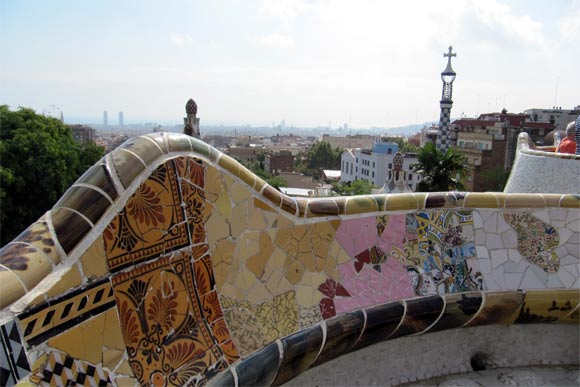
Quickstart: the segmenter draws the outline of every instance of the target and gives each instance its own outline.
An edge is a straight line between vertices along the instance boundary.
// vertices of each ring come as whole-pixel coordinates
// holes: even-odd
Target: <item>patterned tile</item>
[[[115,276],[113,282],[125,342],[130,364],[136,377],[142,384],[157,380],[168,385],[181,385],[194,375],[205,381],[205,374],[221,365],[222,352],[213,338],[211,328],[207,325],[221,316],[221,310],[215,292],[207,293],[199,305],[192,255],[183,253],[159,258],[154,262]],[[200,287],[208,287],[205,283],[200,283]]]
[[[63,353],[56,351],[52,351],[49,355],[47,362],[40,372],[36,374],[34,379],[43,384],[45,383],[50,386],[80,386],[103,387],[112,385],[110,373],[100,365],[92,364],[75,359]]]
[[[534,217],[528,213],[519,213],[509,214],[505,213],[504,217],[506,221],[516,232],[518,236],[518,250],[527,260],[543,269],[547,272],[557,272],[560,265],[560,260],[554,250],[559,244],[559,235],[556,229],[550,225]]]
[[[18,331],[16,323],[13,320],[0,327],[0,341],[1,345],[0,352],[0,386],[13,386],[21,379],[27,376],[32,371],[23,345],[23,341]]]
[[[125,206],[106,228],[103,234],[108,265],[111,271],[117,271],[130,265],[150,259],[163,253],[183,247],[189,244],[188,232],[184,223],[185,217],[181,207],[181,199],[173,161],[169,160],[156,169],[147,180],[142,183],[128,200]]]
[[[115,302],[111,285],[108,278],[85,286],[24,312],[18,316],[19,323],[23,331],[24,339],[29,346],[37,345],[65,330],[77,325],[93,316],[97,315],[114,306]]]

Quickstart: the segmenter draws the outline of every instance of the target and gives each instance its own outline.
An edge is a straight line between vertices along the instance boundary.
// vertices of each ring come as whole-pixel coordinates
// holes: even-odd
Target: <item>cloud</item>
[[[291,37],[279,34],[280,33],[273,33],[269,35],[264,37],[259,40],[259,44],[266,47],[285,48],[292,48],[296,46],[295,41]]]
[[[545,40],[543,32],[543,23],[532,19],[529,15],[517,15],[506,5],[498,1],[492,0],[480,1],[482,0],[473,0],[465,9],[462,18],[462,26],[461,30],[471,39],[481,44],[489,44],[499,46],[506,46],[527,48],[540,46],[544,44]]]
[[[297,0],[265,0],[263,3],[259,11],[260,13],[276,17],[278,17],[283,23],[287,25],[291,23],[301,14],[315,7],[314,3]]]
[[[580,1],[575,1],[569,14],[563,17],[559,21],[559,31],[562,37],[567,41],[571,43],[580,43]]]
[[[175,46],[179,47],[184,46],[191,43],[192,39],[189,35],[180,33],[172,33],[170,37],[171,43]]]

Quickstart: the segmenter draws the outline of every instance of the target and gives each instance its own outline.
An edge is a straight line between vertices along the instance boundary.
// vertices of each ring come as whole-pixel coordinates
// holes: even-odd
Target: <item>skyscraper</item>
[[[443,82],[442,97],[440,103],[440,108],[441,108],[436,145],[437,149],[441,151],[446,151],[449,147],[454,144],[456,138],[454,133],[450,130],[450,113],[453,102],[452,99],[452,86],[454,79],[455,81],[456,74],[451,65],[451,58],[457,55],[456,53],[452,53],[452,46],[449,46],[449,50],[448,53],[444,53],[444,57],[448,58],[447,66],[441,74],[441,78]]]
[[[108,126],[108,112],[105,110],[103,113],[103,124],[104,126]]]
[[[123,126],[124,124],[124,115],[122,111],[121,110],[118,114],[118,124],[119,126]]]

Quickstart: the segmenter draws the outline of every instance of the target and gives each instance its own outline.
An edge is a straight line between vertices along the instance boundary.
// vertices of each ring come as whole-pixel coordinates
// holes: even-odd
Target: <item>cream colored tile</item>
[[[94,279],[102,277],[108,273],[108,268],[104,249],[104,245],[102,237],[98,237],[80,258],[83,272],[88,279]]]
[[[249,190],[246,186],[242,186],[241,184],[235,183],[231,188],[230,194],[232,199],[235,203],[239,203],[249,198],[250,198],[251,194]]]
[[[247,204],[248,203],[244,202],[235,206],[232,211],[232,215],[230,219],[230,223],[231,233],[232,237],[236,238],[240,236],[248,227]]]
[[[54,285],[46,292],[48,297],[51,298],[63,294],[72,289],[77,287],[82,284],[83,280],[77,266],[74,265],[64,272]]]

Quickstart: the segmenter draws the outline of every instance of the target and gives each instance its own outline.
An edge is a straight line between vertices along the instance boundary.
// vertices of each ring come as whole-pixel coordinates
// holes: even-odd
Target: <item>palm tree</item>
[[[427,143],[418,153],[418,163],[412,166],[413,171],[422,175],[423,179],[417,186],[417,192],[436,192],[454,190],[466,190],[461,181],[466,175],[465,162],[464,156],[456,150],[451,148],[444,152],[437,150],[435,144],[431,143]]]

